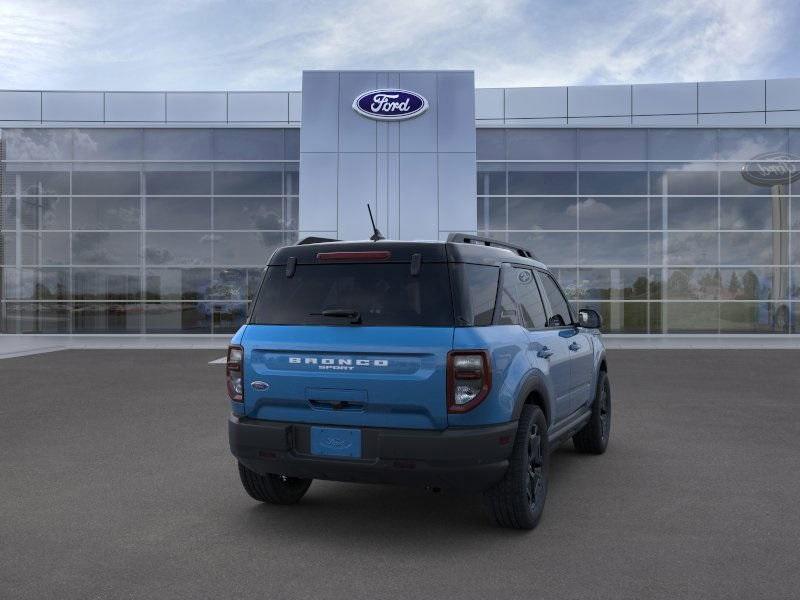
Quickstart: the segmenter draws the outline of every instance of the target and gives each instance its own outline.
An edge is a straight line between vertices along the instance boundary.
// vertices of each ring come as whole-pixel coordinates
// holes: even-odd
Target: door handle
[[[573,342],[567,347],[572,351],[577,351],[582,347],[575,342]]]
[[[553,355],[553,351],[550,350],[548,346],[544,346],[537,352],[537,356],[541,358],[545,358],[545,359],[549,358]]]

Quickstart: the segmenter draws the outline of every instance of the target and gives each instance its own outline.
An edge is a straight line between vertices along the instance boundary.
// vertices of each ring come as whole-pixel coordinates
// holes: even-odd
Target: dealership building
[[[475,89],[473,71],[305,71],[301,92],[0,91],[0,334],[229,334],[243,322],[265,263],[274,249],[307,236],[365,240],[372,233],[366,207],[370,203],[382,233],[393,239],[444,239],[452,232],[470,232],[523,245],[552,268],[575,305],[598,309],[609,334],[800,334],[800,79],[627,85]],[[397,99],[393,114],[384,114],[375,94]],[[419,103],[406,115],[408,96]]]

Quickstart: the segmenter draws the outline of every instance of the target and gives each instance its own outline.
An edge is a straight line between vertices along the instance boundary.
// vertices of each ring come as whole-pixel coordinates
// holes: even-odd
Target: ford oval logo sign
[[[353,103],[353,110],[366,117],[379,120],[399,120],[408,119],[420,115],[428,109],[428,101],[422,96],[410,91],[398,89],[381,89],[366,92],[358,96]]]
[[[770,186],[790,183],[800,179],[800,157],[780,152],[774,152],[757,155],[742,167],[742,175],[744,179],[753,184],[761,186]]]

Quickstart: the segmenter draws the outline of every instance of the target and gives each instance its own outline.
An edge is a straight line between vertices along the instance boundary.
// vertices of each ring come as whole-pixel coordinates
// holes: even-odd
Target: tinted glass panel
[[[788,197],[723,197],[720,201],[721,206],[720,225],[721,229],[789,229]]]
[[[735,265],[750,265],[785,264],[788,256],[788,233],[754,232],[740,232],[732,233],[722,232],[720,236],[720,264]]]
[[[564,160],[575,159],[577,154],[577,148],[576,144],[577,134],[575,130],[544,129],[508,129],[507,133],[508,159],[513,160]]]
[[[148,160],[207,160],[213,158],[212,129],[144,129],[144,158]]]
[[[505,130],[499,129],[477,129],[476,136],[477,160],[505,160],[506,156],[505,149]]]
[[[136,300],[141,297],[140,278],[140,273],[138,269],[124,268],[75,268],[72,272],[73,295],[75,299],[84,300]]]
[[[543,285],[543,290],[550,303],[550,310],[548,322],[550,326],[559,325],[568,325],[572,323],[572,319],[568,303],[557,286],[554,280],[546,273],[540,273],[540,279]]]
[[[147,229],[211,229],[211,199],[207,197],[146,197],[146,223]]]
[[[74,135],[74,159],[79,160],[136,160],[142,158],[143,133],[142,129],[77,129]]]
[[[482,230],[488,229],[495,230],[503,230],[507,228],[506,216],[508,199],[504,198],[478,198],[478,228]]]
[[[78,195],[139,195],[139,171],[99,171],[95,172],[85,171],[75,171],[72,177],[72,193]]]
[[[76,333],[104,332],[111,333],[140,333],[141,329],[142,312],[139,304],[117,303],[98,303],[74,303],[72,311],[73,328]]]
[[[43,233],[21,233],[22,254],[22,265],[64,265],[69,264],[69,234],[64,232],[47,232]]]
[[[506,175],[504,165],[487,165],[480,167],[477,176],[477,191],[478,195],[497,195],[506,193]]]
[[[672,229],[716,229],[718,225],[718,203],[716,197],[671,197],[664,200],[661,206],[666,208],[667,220],[667,228]]]
[[[219,160],[262,160],[266,159],[273,160],[280,160],[284,158],[284,129],[279,129],[214,129],[215,158]]]
[[[529,171],[521,170],[521,167],[511,164],[509,168],[509,194],[518,195],[564,195],[575,194],[577,190],[576,173],[568,171]]]
[[[218,197],[214,201],[214,221],[216,229],[245,229],[278,230],[283,228],[282,215],[282,198],[252,198]]]
[[[23,229],[67,229],[69,225],[69,210],[70,202],[68,197],[38,197],[29,196],[20,198],[21,215],[21,225]]]
[[[168,233],[147,233],[145,253],[147,265],[206,265],[211,264],[213,234],[203,233],[170,232]]]
[[[498,282],[499,268],[491,266],[467,264],[452,264],[451,269],[453,280],[454,297],[456,301],[456,325],[481,326],[491,325],[495,304]]]
[[[534,197],[526,198],[508,198],[509,222],[509,229],[533,230],[546,229],[577,229],[577,202],[575,198],[553,197]],[[505,228],[504,222],[497,228]]]
[[[719,264],[718,240],[719,236],[715,233],[671,233],[667,234],[667,259],[670,264],[677,265],[712,265]]]
[[[586,265],[612,265],[647,264],[648,240],[647,233],[587,233],[580,234],[579,264]]]
[[[532,232],[530,233],[510,233],[507,241],[522,246],[531,250],[537,258],[549,266],[556,265],[577,265],[577,233],[546,233]]]
[[[718,268],[686,268],[682,269],[667,269],[667,284],[666,288],[667,298],[685,300],[693,299],[700,300],[715,300],[719,298],[720,288],[720,277]]]
[[[749,267],[736,269],[726,268],[721,269],[721,299],[726,300],[785,300],[790,297],[789,280],[789,269],[783,268],[767,268]]]
[[[117,233],[98,232],[94,233],[72,233],[72,262],[76,265],[139,265],[139,245],[140,233],[121,232]]]
[[[56,160],[61,159],[68,160],[72,159],[72,149],[73,139],[72,130],[55,128],[51,129],[3,129],[3,139],[6,144],[8,160]]]
[[[581,230],[600,229],[647,229],[648,223],[648,199],[644,197],[623,197],[619,198],[605,197],[583,197],[579,199],[578,208],[580,226]]]
[[[218,265],[244,266],[251,265],[264,265],[277,247],[283,244],[283,237],[281,233],[217,233],[213,235],[215,240],[214,251],[214,262]]]
[[[211,286],[211,269],[205,268],[148,268],[146,272],[146,299],[151,300],[195,300],[208,298]]]
[[[453,318],[446,264],[424,264],[418,276],[411,276],[408,264],[333,264],[329,265],[298,265],[293,278],[286,277],[286,269],[282,266],[270,267],[254,309],[253,322],[258,324],[337,325],[351,326],[351,317],[342,318],[322,315],[324,310],[345,309],[358,312],[363,325],[400,326],[453,326]]]
[[[72,203],[73,210],[72,219],[72,229],[140,229],[140,202],[139,197],[74,197]]]
[[[685,171],[677,170],[662,171],[654,170],[650,175],[651,193],[661,195],[717,195],[717,171],[709,171],[689,170]],[[680,169],[679,165],[667,168]]]
[[[145,173],[146,190],[148,195],[208,195],[211,191],[211,174],[207,171],[174,171],[172,172],[149,172]]]
[[[578,295],[581,299],[604,300],[646,300],[648,296],[648,282],[646,269],[627,269],[613,268],[603,269],[599,268],[591,269],[581,268],[579,275],[579,290]],[[564,281],[559,281],[563,287]]]
[[[618,194],[627,195],[648,194],[648,176],[647,172],[627,171],[582,171],[579,175],[579,188],[581,194],[614,195]]]
[[[546,315],[544,306],[540,292],[532,271],[528,269],[523,269],[515,268],[512,272],[517,284],[517,297],[520,314],[521,324],[527,328],[536,329],[545,327],[546,321]]]
[[[280,195],[282,191],[282,170],[276,171],[215,171],[214,178],[214,194],[247,195]]]

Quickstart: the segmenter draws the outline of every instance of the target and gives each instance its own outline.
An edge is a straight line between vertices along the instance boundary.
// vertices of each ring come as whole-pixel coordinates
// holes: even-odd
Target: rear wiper
[[[326,309],[319,313],[309,313],[313,316],[335,317],[342,318],[349,318],[351,324],[360,324],[362,321],[360,313],[353,309]]]

